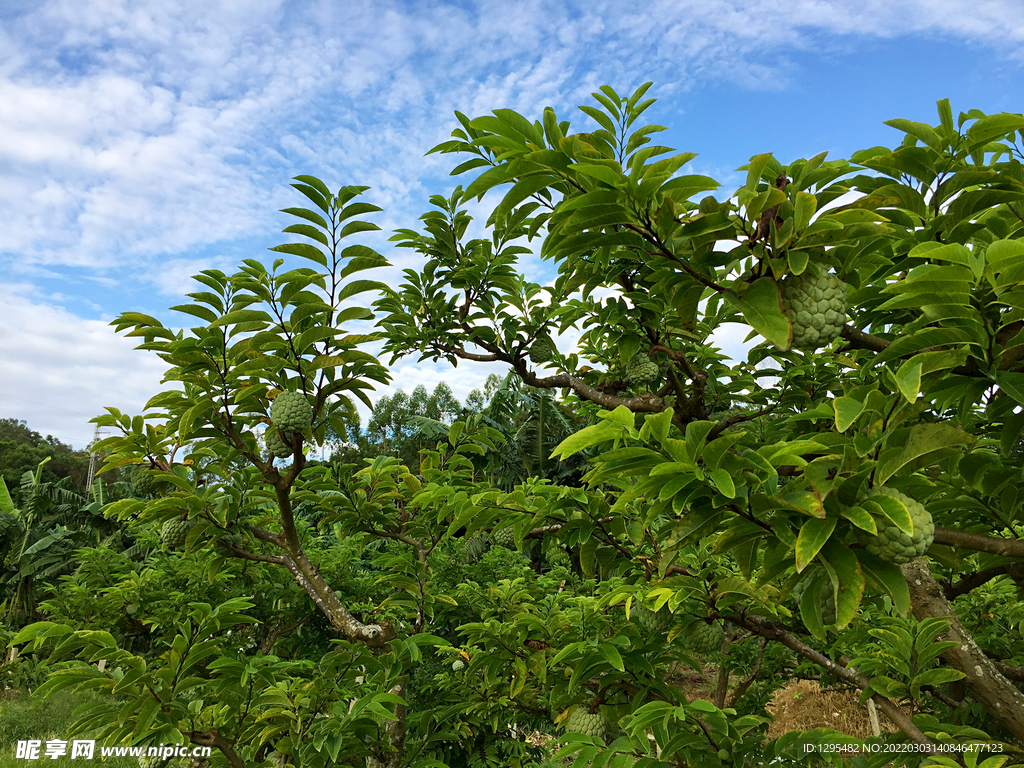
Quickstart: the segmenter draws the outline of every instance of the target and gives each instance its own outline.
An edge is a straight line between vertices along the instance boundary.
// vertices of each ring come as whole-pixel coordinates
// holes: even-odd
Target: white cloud
[[[165,364],[152,353],[133,350],[136,342],[117,335],[106,322],[81,318],[61,308],[35,300],[29,286],[0,283],[5,298],[4,312],[0,314],[0,415],[25,420],[31,428],[43,434],[51,434],[77,448],[84,448],[92,438],[93,427],[88,420],[104,412],[107,405],[129,413],[140,413],[146,401],[158,391]]]
[[[453,158],[421,155],[456,128],[453,109],[474,116],[505,106],[535,117],[548,104],[579,126],[584,120],[573,108],[606,81],[625,91],[650,78],[658,84],[652,95],[671,96],[703,84],[727,82],[750,88],[784,88],[796,75],[790,52],[832,52],[859,40],[916,35],[984,45],[1011,59],[1024,51],[1024,11],[1019,0],[866,0],[855,5],[839,0],[800,0],[787,4],[758,0],[656,0],[642,8],[601,0],[401,4],[392,0],[292,3],[281,0],[240,0],[230,3],[45,0],[0,18],[0,100],[6,111],[0,130],[0,264],[11,280],[65,279],[71,266],[76,281],[35,291],[23,285],[0,315],[0,404],[40,429],[84,443],[92,433],[86,423],[113,395],[121,407],[137,410],[157,386],[160,362],[136,352],[101,322],[80,318],[52,303],[71,296],[95,310],[130,309],[106,304],[118,295],[115,275],[147,281],[158,295],[179,295],[193,287],[187,276],[212,265],[229,271],[236,259],[221,255],[271,235],[280,220],[273,211],[298,202],[284,180],[297,173],[314,173],[334,183],[371,185],[367,198],[386,208],[375,220],[386,230],[411,225],[431,194],[465,181],[445,177]],[[416,366],[411,360],[399,362],[394,387],[432,386],[446,379],[461,400],[499,366]],[[746,354],[735,333],[725,329],[715,337],[733,357]],[[405,252],[389,256],[397,266],[417,266],[421,261]],[[722,178],[721,169],[696,164],[692,171]],[[526,257],[527,278],[535,279],[542,265]],[[251,256],[266,259],[262,241]]]

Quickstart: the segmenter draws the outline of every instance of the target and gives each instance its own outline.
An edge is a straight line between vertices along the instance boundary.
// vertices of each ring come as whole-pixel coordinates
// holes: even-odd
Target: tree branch
[[[936,527],[934,543],[945,545],[956,548],[963,548],[1003,556],[1024,559],[1024,541],[1003,538],[959,531]]]
[[[233,748],[233,744],[226,739],[216,728],[205,731],[193,731],[188,734],[192,743],[201,746],[207,746],[219,749],[232,767],[233,768],[247,768],[246,764]]]
[[[1015,581],[1024,579],[1024,562],[1014,562],[990,567],[963,577],[956,582],[944,588],[944,593],[947,600],[952,600],[958,596],[965,594],[1002,575],[1010,575]]]
[[[869,687],[870,682],[867,677],[843,665],[808,646],[780,626],[759,617],[735,615],[728,618],[734,623],[758,635],[781,643],[803,657],[821,666],[843,681],[862,689]],[[871,698],[882,712],[915,743],[926,746],[933,746],[933,742],[914,724],[910,716],[891,700],[879,694],[874,694]]]
[[[768,639],[760,636],[758,652],[755,663],[751,672],[732,692],[728,699],[727,706],[730,708],[734,707],[739,698],[743,696],[756,679],[762,666]]]
[[[854,347],[864,349],[880,352],[887,348],[891,343],[890,341],[867,333],[863,331],[856,329],[849,325],[844,325],[841,331],[841,337],[845,339]]]
[[[772,413],[779,405],[774,403],[772,406],[766,407],[754,412],[737,414],[724,420],[715,425],[710,432],[705,440],[708,442],[715,439],[730,427],[736,424],[751,421],[762,416]]]

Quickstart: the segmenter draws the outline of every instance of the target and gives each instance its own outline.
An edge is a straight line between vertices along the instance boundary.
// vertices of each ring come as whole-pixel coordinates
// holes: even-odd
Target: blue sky
[[[277,210],[298,202],[288,180],[300,172],[317,175],[332,185],[367,184],[385,235],[370,241],[399,268],[416,267],[416,257],[391,250],[385,238],[393,228],[414,226],[430,195],[451,191],[451,158],[422,155],[455,128],[453,109],[475,116],[508,106],[534,119],[548,105],[578,126],[588,120],[574,108],[605,82],[623,93],[650,79],[657,102],[646,117],[669,128],[661,142],[700,154],[687,170],[717,177],[728,194],[739,180],[734,170],[753,154],[772,150],[783,162],[827,150],[834,157],[899,139],[882,121],[897,117],[935,122],[935,100],[949,96],[955,111],[977,108],[987,112],[1024,111],[1024,1],[831,2],[827,0],[663,2],[281,2],[270,0],[195,3],[112,0],[7,1],[0,6],[0,280],[0,417],[15,417],[81,448],[93,434],[88,420],[108,404],[136,412],[157,388],[163,365],[115,335],[106,323],[123,310],[145,311],[175,323],[165,308],[180,301],[193,273],[212,266],[230,271],[241,258],[264,258],[288,222]],[[496,367],[430,366],[398,361],[394,388],[448,381],[461,399]],[[523,268],[537,281],[551,277],[528,259]]]

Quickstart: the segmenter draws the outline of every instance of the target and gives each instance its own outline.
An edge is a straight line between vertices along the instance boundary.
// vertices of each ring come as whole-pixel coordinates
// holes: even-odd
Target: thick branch
[[[1024,541],[1020,540],[1008,539],[941,528],[935,528],[935,534],[934,543],[945,545],[956,548],[963,548],[1008,557],[1020,558],[1024,559]]]
[[[722,421],[714,426],[706,438],[707,442],[715,439],[727,429],[733,425],[753,420],[771,413],[778,407],[778,403],[754,412],[737,414]]]
[[[188,734],[192,743],[201,746],[208,746],[220,750],[232,768],[247,768],[246,764],[233,748],[233,744],[226,739],[216,728],[206,731],[194,731]]]
[[[909,588],[913,614],[919,621],[928,618],[938,618],[950,621],[950,629],[942,639],[954,641],[958,644],[942,653],[943,659],[954,668],[965,674],[964,680],[974,699],[984,706],[988,714],[997,719],[1020,741],[1024,741],[1024,694],[1001,673],[993,661],[984,654],[950,608],[941,587],[932,575],[927,559],[919,558],[901,567]]]
[[[578,396],[611,410],[623,405],[636,413],[658,413],[665,409],[664,401],[652,393],[644,393],[635,397],[620,397],[604,393],[575,376],[565,373],[558,374],[542,378],[530,371],[524,361],[518,359],[512,365],[525,384],[541,389],[569,388]]]
[[[944,593],[947,600],[952,600],[958,596],[965,594],[1002,575],[1009,575],[1015,580],[1024,580],[1024,562],[1015,562],[990,567],[963,577],[956,582],[944,588]]]
[[[994,666],[1007,678],[1010,679],[1024,682],[1024,667],[1012,665],[999,661],[993,661]]]
[[[394,629],[389,625],[387,627],[375,624],[364,624],[355,618],[340,601],[332,588],[328,585],[308,560],[302,549],[291,552],[286,564],[298,584],[307,592],[335,629],[351,639],[365,643],[368,647],[380,647],[396,637]]]
[[[808,646],[780,626],[758,617],[748,616],[732,616],[730,620],[758,635],[781,643],[803,657],[826,669],[840,679],[861,689],[869,688],[870,682],[867,677],[841,664]],[[871,698],[882,712],[915,743],[930,746],[934,744],[913,722],[910,716],[891,700],[876,693]]]
[[[867,333],[859,330],[849,325],[845,325],[841,331],[841,336],[849,342],[853,347],[880,352],[887,348],[891,343],[890,341]]]

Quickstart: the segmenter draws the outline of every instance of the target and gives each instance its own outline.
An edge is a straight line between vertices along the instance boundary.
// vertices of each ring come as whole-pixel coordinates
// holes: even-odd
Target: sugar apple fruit
[[[669,629],[673,620],[673,615],[667,610],[663,609],[658,611],[654,611],[641,604],[637,603],[632,607],[631,614],[639,625],[652,634],[665,634]]]
[[[580,706],[569,717],[566,722],[565,728],[567,732],[573,732],[603,739],[607,731],[604,716],[598,713],[590,714],[587,708]]]
[[[164,523],[161,529],[160,535],[161,541],[167,548],[172,549],[180,548],[185,542],[187,536],[192,527],[192,523],[188,520],[172,519]]]
[[[836,608],[835,595],[831,581],[825,578],[824,582],[818,581],[817,592],[821,615],[822,623],[826,625],[836,624]],[[807,589],[816,579],[812,575],[798,583],[793,589],[792,594],[799,606]]]
[[[549,362],[556,355],[556,349],[550,337],[544,336],[539,336],[532,344],[529,351],[529,358],[532,363],[539,365]]]
[[[502,546],[511,549],[515,549],[515,533],[513,527],[507,527],[491,533],[491,539],[492,543],[497,546]]]
[[[548,563],[553,567],[559,566],[567,568],[571,567],[572,561],[571,555],[556,541],[552,541],[545,549],[545,557]]]
[[[920,502],[892,488],[882,487],[873,489],[872,495],[884,495],[898,500],[908,509],[913,525],[913,534],[907,534],[886,517],[875,517],[877,535],[872,535],[865,531],[857,530],[857,539],[869,553],[896,564],[904,564],[924,554],[934,541],[934,523],[930,513]]]
[[[800,275],[788,274],[781,282],[783,310],[793,327],[792,348],[810,351],[826,346],[839,336],[846,319],[846,285],[837,275],[830,273],[815,274],[809,270]]]
[[[456,659],[452,664],[451,669],[455,672],[460,672],[464,670],[466,666],[465,662],[461,659]]]
[[[140,497],[147,497],[155,495],[158,493],[162,484],[158,482],[153,473],[150,469],[145,469],[140,467],[135,469],[130,478],[130,484],[133,494]]]
[[[643,353],[638,353],[631,358],[626,367],[626,376],[634,385],[641,386],[646,386],[653,383],[658,380],[660,373],[658,363],[654,362]]]
[[[291,448],[286,444],[277,428],[272,427],[267,430],[266,437],[266,446],[269,453],[273,456],[280,458],[287,458],[291,456],[293,452]]]
[[[720,623],[714,622],[710,624],[700,621],[693,625],[685,636],[687,648],[699,654],[708,654],[720,650],[725,635],[724,630]]]
[[[276,427],[284,433],[304,433],[312,425],[312,408],[306,396],[300,392],[285,391],[277,395],[271,404],[271,419]]]

